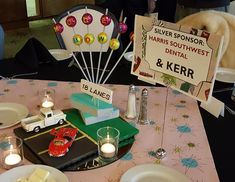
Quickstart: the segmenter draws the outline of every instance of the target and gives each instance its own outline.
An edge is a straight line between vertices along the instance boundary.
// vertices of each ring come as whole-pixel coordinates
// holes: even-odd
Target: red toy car
[[[48,151],[49,155],[55,157],[59,157],[63,156],[68,152],[70,147],[75,139],[76,135],[77,135],[78,129],[76,128],[61,128],[58,130],[57,131],[54,127],[49,134],[57,136],[51,141],[49,145],[49,149]]]

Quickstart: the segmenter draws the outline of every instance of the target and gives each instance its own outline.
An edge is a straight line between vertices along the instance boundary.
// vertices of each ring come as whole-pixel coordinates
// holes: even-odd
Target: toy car
[[[55,157],[60,157],[65,155],[69,150],[69,149],[74,141],[77,134],[78,130],[77,128],[61,128],[58,130],[57,131],[54,127],[49,134],[57,136],[50,142],[48,150],[49,155]]]
[[[49,108],[44,108],[40,109],[40,114],[21,119],[21,124],[23,128],[27,132],[32,132],[30,131],[38,132],[41,130],[39,129],[45,128],[52,125],[58,124],[62,125],[66,119],[66,114],[65,114],[60,110],[52,110]]]

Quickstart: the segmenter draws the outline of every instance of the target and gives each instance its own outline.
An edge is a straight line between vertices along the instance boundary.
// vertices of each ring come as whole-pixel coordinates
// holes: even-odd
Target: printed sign
[[[113,91],[104,87],[98,85],[83,79],[81,79],[81,92],[85,93],[94,97],[103,101],[111,104],[112,103],[112,99]]]
[[[214,74],[219,62],[222,42],[223,39],[220,36],[192,28],[179,26],[179,25],[167,22],[157,20],[153,18],[138,16],[137,14],[135,25],[134,56],[134,60],[132,63],[132,68],[131,73],[137,76],[141,79],[150,83],[160,83],[171,87],[201,101],[207,101],[211,95],[215,78]]]

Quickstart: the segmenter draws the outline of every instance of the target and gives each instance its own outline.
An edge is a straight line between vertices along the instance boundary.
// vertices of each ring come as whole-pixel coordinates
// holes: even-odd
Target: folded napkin
[[[207,10],[209,11],[201,11],[201,12],[190,15],[177,22],[177,24],[205,30],[211,33],[213,33],[224,36],[224,40],[222,48],[222,55],[221,53],[222,58],[220,62],[220,66],[223,67],[231,68],[235,69],[235,63],[234,59],[235,45],[234,46],[233,42],[235,39],[235,16],[231,14],[212,10]]]
[[[56,59],[51,55],[46,47],[39,41],[35,38],[30,38],[21,49],[15,56],[16,62],[17,62],[21,63],[30,68],[36,70],[40,64],[55,62],[56,62]]]

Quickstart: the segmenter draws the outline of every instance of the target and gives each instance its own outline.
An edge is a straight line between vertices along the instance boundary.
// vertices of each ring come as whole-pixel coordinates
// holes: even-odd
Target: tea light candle
[[[100,150],[102,151],[104,157],[110,158],[114,156],[115,156],[115,152],[116,150],[114,145],[110,143],[106,143],[102,145]]]
[[[53,100],[50,96],[46,94],[43,99],[42,102],[42,107],[45,108],[52,108],[54,105]]]
[[[18,154],[10,154],[6,156],[4,161],[6,165],[10,165],[9,166],[15,165],[21,162],[21,160],[22,160],[20,155]]]
[[[50,108],[54,106],[54,103],[51,101],[46,100],[42,103],[42,107],[46,108]]]

